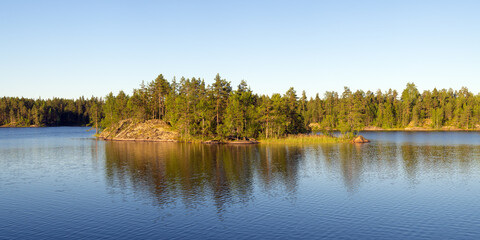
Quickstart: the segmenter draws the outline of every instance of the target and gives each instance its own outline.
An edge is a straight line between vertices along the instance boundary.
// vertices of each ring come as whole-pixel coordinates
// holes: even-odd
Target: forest
[[[300,95],[292,87],[282,94],[260,95],[253,92],[244,80],[237,86],[232,88],[231,83],[217,74],[212,83],[208,85],[202,78],[174,78],[169,82],[161,73],[157,78],[149,82],[144,82],[130,95],[122,91],[115,95],[111,93],[103,98],[78,99],[74,100],[66,99],[37,100],[21,98],[0,98],[0,124],[8,125],[37,126],[92,125],[99,123],[103,129],[126,118],[142,120],[161,119],[168,123],[184,137],[221,138],[229,137],[242,138],[246,137],[265,138],[274,138],[313,131],[321,131],[328,134],[333,130],[344,132],[355,132],[366,128],[389,129],[402,129],[419,127],[429,129],[458,129],[471,130],[480,129],[480,94],[474,95],[465,87],[459,90],[445,89],[424,90],[421,94],[414,83],[408,83],[405,89],[400,93],[394,90],[372,92],[359,90],[352,92],[347,86],[342,93],[327,90],[322,97],[318,94],[308,99],[304,90]]]
[[[89,99],[82,97],[75,100],[70,99],[56,98],[44,100],[45,99],[33,99],[14,97],[4,97],[0,99],[0,126],[23,127],[64,126],[84,126],[89,125],[91,120],[95,119],[95,115],[101,117],[100,109],[103,103],[102,99],[93,97]]]

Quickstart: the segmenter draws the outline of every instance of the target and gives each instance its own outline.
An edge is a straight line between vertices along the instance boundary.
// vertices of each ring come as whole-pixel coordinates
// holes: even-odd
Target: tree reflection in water
[[[130,188],[136,194],[146,194],[156,205],[163,207],[177,203],[180,199],[186,208],[195,208],[209,203],[214,204],[219,214],[225,211],[226,206],[241,203],[246,204],[253,199],[256,191],[262,191],[269,194],[295,198],[304,173],[313,171],[318,184],[327,184],[318,176],[327,175],[342,179],[346,192],[355,193],[361,185],[362,181],[374,179],[389,179],[403,177],[413,186],[420,181],[419,177],[460,173],[468,175],[473,165],[478,166],[474,159],[480,155],[480,148],[473,145],[418,145],[402,143],[373,143],[364,145],[342,144],[300,145],[250,145],[246,146],[185,144],[179,143],[117,142],[105,142],[106,164],[106,175],[108,183],[113,190]]]
[[[106,172],[107,180],[110,186],[122,188],[132,187],[135,193],[149,194],[159,206],[175,203],[180,198],[186,207],[193,208],[203,204],[206,200],[213,201],[219,212],[224,210],[226,204],[251,201],[254,184],[260,185],[265,190],[282,189],[283,193],[294,194],[297,184],[298,164],[303,160],[301,148],[297,147],[279,146],[268,147],[262,146],[236,146],[163,143],[107,142],[105,146],[106,154]]]

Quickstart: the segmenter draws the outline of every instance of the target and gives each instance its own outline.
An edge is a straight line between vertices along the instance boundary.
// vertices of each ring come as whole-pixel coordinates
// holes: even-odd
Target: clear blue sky
[[[210,84],[217,72],[236,86],[242,79],[246,80],[254,92],[270,94],[276,92],[285,93],[291,85],[300,93],[304,89],[309,96],[331,90],[342,92],[345,85],[354,90],[403,89],[407,82],[414,82],[420,90],[438,88],[459,88],[466,85],[474,94],[480,92],[480,1],[403,0],[395,1],[136,1],[43,1],[1,0],[0,5],[0,96],[20,96],[37,98],[93,96],[104,96],[109,92],[123,90],[129,93],[143,81],[151,81],[162,72],[170,81],[173,76],[200,77]]]

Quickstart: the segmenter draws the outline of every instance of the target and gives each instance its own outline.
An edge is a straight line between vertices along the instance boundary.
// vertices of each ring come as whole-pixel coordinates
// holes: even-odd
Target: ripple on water
[[[89,140],[84,128],[64,128],[60,129],[36,129],[30,133],[24,130],[15,138],[7,138],[12,132],[0,136],[0,238],[36,239],[41,238],[94,238],[127,239],[136,238],[219,239],[232,238],[239,239],[332,238],[355,239],[451,239],[464,238],[479,239],[480,233],[480,204],[477,200],[480,192],[480,147],[471,143],[480,143],[479,134],[433,133],[368,133],[372,143],[361,146],[346,144],[305,145],[209,146],[193,144],[159,143],[99,142]],[[443,137],[451,139],[445,143],[435,140]]]

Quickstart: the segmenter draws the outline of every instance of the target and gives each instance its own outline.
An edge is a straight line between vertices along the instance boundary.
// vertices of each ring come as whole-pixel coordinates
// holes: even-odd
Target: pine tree
[[[231,90],[230,82],[228,82],[224,79],[221,79],[220,75],[218,74],[217,74],[214,80],[216,81],[212,84],[211,90],[213,94],[213,96],[215,100],[216,125],[215,126],[217,130],[217,134],[220,134],[222,132],[221,128],[222,128],[221,124],[223,123],[223,117],[229,95],[232,89]]]

